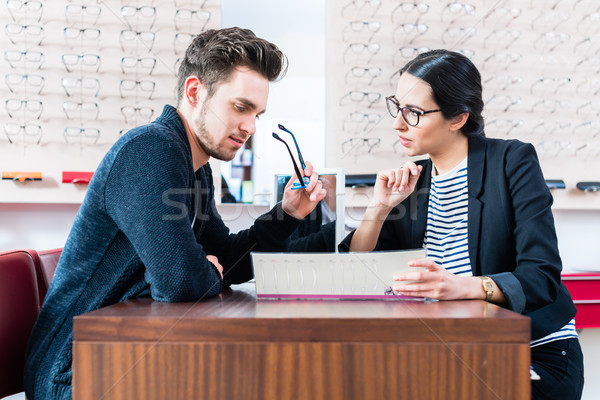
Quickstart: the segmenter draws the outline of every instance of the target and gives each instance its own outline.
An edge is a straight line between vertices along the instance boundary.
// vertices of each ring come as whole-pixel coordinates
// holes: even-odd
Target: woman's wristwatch
[[[491,278],[487,276],[481,276],[479,277],[482,281],[482,286],[484,291],[486,295],[485,301],[489,301],[492,299],[494,291],[494,287],[493,282]]]

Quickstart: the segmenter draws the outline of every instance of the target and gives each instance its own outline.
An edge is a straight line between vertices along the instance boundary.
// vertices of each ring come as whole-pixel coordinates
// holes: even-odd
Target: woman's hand
[[[391,287],[401,295],[431,298],[441,300],[474,299],[485,299],[485,293],[483,290],[481,280],[477,277],[465,277],[456,275],[450,272],[430,259],[429,258],[412,260],[407,264],[412,267],[426,267],[428,271],[418,272],[401,273],[394,275],[394,281],[418,281],[414,283],[399,283]]]
[[[409,196],[413,192],[423,167],[411,161],[407,161],[402,168],[386,170],[378,172],[374,190],[374,196],[375,206],[390,209],[396,206]]]
[[[306,167],[304,171],[305,176],[310,177],[310,182],[306,188],[293,190],[291,188],[294,180],[299,178],[295,174],[289,181],[285,188],[283,196],[282,205],[283,210],[288,214],[298,219],[302,219],[307,216],[326,195],[327,191],[323,187],[323,183],[318,179],[318,175],[310,163],[306,161]]]

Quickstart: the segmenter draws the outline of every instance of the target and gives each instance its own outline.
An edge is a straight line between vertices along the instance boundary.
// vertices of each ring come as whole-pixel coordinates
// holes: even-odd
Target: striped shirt
[[[454,274],[464,276],[472,276],[468,250],[468,192],[467,157],[462,162],[450,171],[440,175],[435,175],[435,168],[432,168],[432,173],[425,239],[425,245],[427,253],[427,257]],[[578,337],[575,327],[575,320],[573,319],[561,329],[542,338],[531,341],[531,347],[537,346],[558,340]]]
[[[457,275],[468,276],[472,275],[468,251],[468,197],[467,174],[467,158],[450,171],[440,175],[432,175],[426,227],[425,242],[427,257],[433,259],[436,263]]]

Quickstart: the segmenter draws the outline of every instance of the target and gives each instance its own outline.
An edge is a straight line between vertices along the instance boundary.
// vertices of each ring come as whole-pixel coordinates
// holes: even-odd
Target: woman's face
[[[397,131],[401,145],[408,156],[414,156],[426,154],[437,154],[448,150],[455,135],[449,134],[452,122],[444,118],[441,112],[433,112],[420,116],[417,126],[408,126],[400,111],[394,121],[393,128]],[[412,109],[422,111],[436,110],[440,107],[434,100],[431,86],[424,81],[408,73],[403,73],[399,79],[395,96],[401,107],[408,107]]]

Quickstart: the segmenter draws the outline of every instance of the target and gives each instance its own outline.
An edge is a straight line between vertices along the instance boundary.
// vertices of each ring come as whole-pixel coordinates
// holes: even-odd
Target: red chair
[[[26,346],[30,334],[40,310],[40,288],[38,284],[38,277],[35,256],[35,251],[17,250],[16,251],[0,252],[0,398],[23,391],[23,378]]]
[[[36,262],[38,275],[38,280],[41,284],[42,291],[40,294],[40,304],[42,303],[50,284],[52,278],[55,272],[60,256],[62,252],[62,248],[56,248],[58,249],[46,250],[37,252],[37,258]]]

